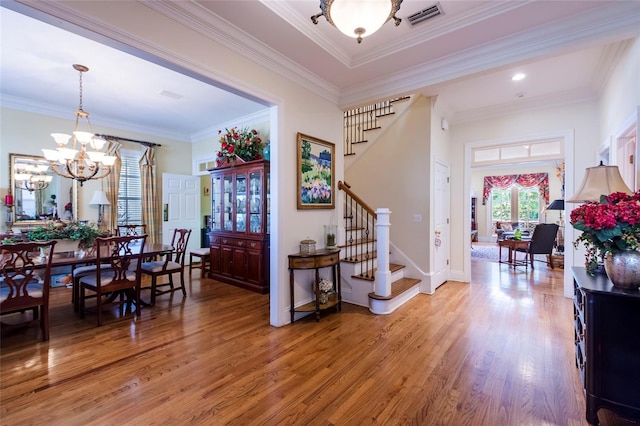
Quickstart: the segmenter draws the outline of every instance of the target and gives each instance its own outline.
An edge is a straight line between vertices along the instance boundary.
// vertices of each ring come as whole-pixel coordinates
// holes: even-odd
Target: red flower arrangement
[[[262,154],[264,147],[262,140],[258,135],[258,131],[254,129],[250,130],[247,128],[239,129],[235,127],[231,129],[225,129],[224,135],[220,129],[218,133],[220,135],[220,149],[217,153],[216,162],[218,166],[226,162],[235,162],[236,156],[245,161],[257,160],[262,159]]]
[[[583,232],[573,244],[576,248],[582,243],[586,249],[586,258],[585,263],[588,271],[592,273],[597,269],[599,260],[603,260],[606,253],[629,249],[636,250],[640,247],[640,190],[631,195],[619,191],[608,196],[602,195],[599,202],[590,202],[582,205],[572,211],[570,216],[572,226]]]

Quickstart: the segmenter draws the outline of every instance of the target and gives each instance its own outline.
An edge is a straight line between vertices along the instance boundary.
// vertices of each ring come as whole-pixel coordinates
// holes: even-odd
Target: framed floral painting
[[[334,181],[335,173],[335,144],[300,133],[297,133],[297,209],[335,209],[335,185]]]

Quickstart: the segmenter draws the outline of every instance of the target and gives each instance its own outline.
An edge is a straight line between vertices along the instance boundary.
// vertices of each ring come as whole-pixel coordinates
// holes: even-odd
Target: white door
[[[434,274],[432,283],[434,288],[445,282],[449,276],[450,264],[449,260],[450,250],[450,199],[449,166],[436,160],[434,169],[435,175],[435,185],[434,214],[435,221],[434,232]]]
[[[164,173],[162,179],[163,184],[162,207],[162,242],[170,245],[174,230],[178,228],[192,229],[188,244],[187,251],[200,247],[200,228],[201,224],[200,215],[200,178],[192,176],[184,175],[168,174]],[[186,260],[189,260],[188,255]]]

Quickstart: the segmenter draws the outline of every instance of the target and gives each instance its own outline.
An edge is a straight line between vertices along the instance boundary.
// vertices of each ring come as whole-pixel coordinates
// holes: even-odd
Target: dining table
[[[58,267],[71,266],[71,276],[75,268],[81,266],[89,266],[97,264],[97,257],[95,251],[66,251],[56,252],[54,248],[52,264],[52,268]],[[157,256],[168,255],[174,251],[174,247],[170,245],[158,243],[145,243],[144,248],[139,244],[134,243],[129,246],[134,253],[138,253],[141,248],[145,258],[153,258]],[[78,310],[79,293],[79,289],[72,281],[72,302],[76,311]],[[37,268],[40,261],[40,257],[34,257],[34,262]],[[140,301],[143,306],[149,304]]]

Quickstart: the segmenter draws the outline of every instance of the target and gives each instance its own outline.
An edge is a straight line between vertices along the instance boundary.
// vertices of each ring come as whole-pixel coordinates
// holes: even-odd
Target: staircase
[[[388,314],[419,293],[419,284],[421,280],[404,276],[405,266],[400,264],[390,262],[389,225],[389,209],[379,209],[375,211],[354,193],[346,182],[338,181],[338,188],[344,195],[345,225],[344,245],[340,246],[341,256],[342,301],[368,307],[371,312],[378,314]]]
[[[392,99],[343,112],[344,119],[343,138],[345,144],[344,149],[344,155],[349,156],[356,155],[356,147],[361,144],[369,143],[368,132],[381,129],[381,118],[392,115],[396,113],[397,104],[410,99],[409,95]]]

